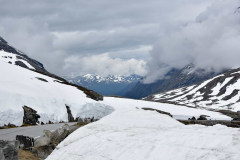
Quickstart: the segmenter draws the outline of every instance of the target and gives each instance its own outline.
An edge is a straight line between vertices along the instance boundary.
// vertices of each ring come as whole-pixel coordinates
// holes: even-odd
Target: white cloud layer
[[[125,60],[124,59],[116,58],[111,58],[107,52],[103,54],[87,56],[81,56],[75,55],[65,59],[63,68],[65,72],[71,73],[71,75],[74,75],[73,70],[80,70],[84,74],[91,73],[95,73],[100,75],[107,76],[108,74],[121,75],[127,75],[131,74],[144,75],[146,74],[146,65],[145,61],[141,60],[137,60],[133,58]]]
[[[25,0],[0,0],[0,35],[8,41],[14,46],[27,54],[43,63],[48,70],[60,75],[66,75],[70,71],[77,75],[87,72],[99,72],[98,68],[86,67],[82,68],[81,64],[73,61],[68,61],[73,57],[82,57],[87,62],[80,61],[86,65],[90,59],[102,57],[103,53],[108,53],[107,59],[105,55],[106,64],[110,64],[110,61],[114,61],[115,69],[103,68],[104,74],[127,73],[127,74],[136,73],[142,74],[145,73],[145,69],[137,64],[142,64],[149,59],[149,51],[154,43],[158,38],[159,34],[170,33],[180,26],[192,20],[211,3],[212,0],[152,0],[148,1],[144,0],[123,0],[119,1],[107,0],[93,0],[89,1],[83,0],[73,0],[69,1],[61,0],[43,0],[39,1]],[[135,64],[136,68],[131,64]],[[68,66],[66,71],[65,66]]]
[[[195,21],[186,24],[169,33],[163,34],[159,39],[151,52],[151,59],[148,63],[149,71],[145,80],[146,84],[152,82],[160,78],[163,78],[164,74],[172,68],[181,68],[188,64],[193,63],[198,68],[212,69],[218,71],[225,68],[240,66],[239,60],[240,58],[240,8],[240,0],[215,0],[208,8],[196,17]]]

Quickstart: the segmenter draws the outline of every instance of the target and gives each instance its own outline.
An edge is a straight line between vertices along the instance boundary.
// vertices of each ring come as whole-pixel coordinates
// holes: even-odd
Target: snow
[[[22,59],[17,58],[17,56],[21,57],[22,56],[18,55],[12,53],[6,52],[2,50],[0,50],[0,61],[2,61],[8,63],[15,64],[16,61],[20,61],[24,63],[28,68],[35,70],[36,69],[32,66],[26,61]]]
[[[58,82],[54,79],[44,75],[23,68],[18,66],[13,65],[0,61],[0,73],[1,77],[0,82],[1,86],[0,87],[0,126],[8,123],[12,123],[18,125],[22,125],[23,111],[22,106],[26,105],[36,110],[42,116],[39,121],[46,122],[51,121],[55,122],[63,120],[63,121],[67,121],[67,114],[65,104],[69,106],[74,116],[78,115],[78,107],[88,103],[96,102],[90,98],[86,98],[86,95],[81,91],[74,87],[65,85]],[[48,81],[47,83],[36,78],[42,78]],[[12,114],[5,114],[10,113]]]
[[[239,99],[240,95],[240,92],[233,96],[233,94],[229,99],[225,99],[226,96],[228,96],[237,91],[240,91],[240,79],[236,79],[236,73],[238,76],[239,72],[238,70],[225,77],[225,75],[224,74],[217,76],[202,83],[198,85],[194,85],[189,87],[185,87],[178,89],[159,94],[156,94],[152,96],[151,100],[156,101],[165,100],[177,103],[177,104],[181,104],[194,107],[198,107],[210,109],[221,110],[225,109],[226,110],[230,110],[235,112],[240,110],[240,103]],[[210,95],[207,99],[204,99],[204,95],[205,93],[200,93],[200,91],[199,90],[204,88],[212,81],[220,77],[224,78],[224,80],[218,82],[212,89],[212,93],[206,93]],[[226,88],[226,92],[220,95],[218,95],[225,85],[229,85]],[[228,83],[233,80],[232,84],[228,84]],[[148,99],[148,97],[147,97],[143,99]],[[188,96],[190,97],[192,98],[188,98]]]
[[[216,125],[212,127],[208,127],[200,125],[192,125],[186,126],[166,115],[160,114],[154,111],[147,111],[135,107],[138,106],[143,106],[149,102],[136,101],[123,99],[111,98],[106,98],[105,103],[110,104],[114,107],[115,111],[109,115],[96,122],[80,128],[69,136],[61,143],[57,147],[47,159],[48,160],[63,160],[67,159],[76,160],[90,160],[94,159],[101,160],[106,160],[110,159],[119,160],[133,159],[144,160],[166,159],[191,160],[201,159],[206,160],[217,160],[221,159],[236,160],[240,159],[239,149],[240,149],[239,129],[230,128],[220,125]],[[129,106],[124,105],[129,104]]]
[[[171,113],[176,118],[186,119],[193,116],[208,115],[210,119],[215,119],[230,120],[231,118],[219,113],[196,108],[191,108],[177,105],[137,100],[109,97],[104,97],[103,101],[95,101],[89,98],[81,91],[74,87],[57,82],[56,79],[13,65],[0,61],[0,110],[0,126],[9,123],[20,125],[22,124],[23,112],[22,106],[26,105],[36,110],[41,116],[40,121],[45,122],[50,120],[54,122],[67,121],[67,114],[65,105],[69,105],[74,117],[93,117],[101,120],[80,128],[69,136],[61,143],[57,147],[54,151],[48,158],[48,160],[85,159],[95,159],[99,160],[104,159],[124,160],[129,159],[176,159],[183,160],[202,159],[206,160],[222,159],[239,160],[240,139],[239,138],[240,130],[218,125],[211,127],[196,125],[186,126],[166,115],[162,115],[155,111],[146,111],[141,108],[152,108]],[[45,79],[47,82],[39,80],[38,78]]]
[[[10,123],[20,126],[22,124],[23,112],[22,107],[25,105],[36,110],[41,117],[39,121],[45,123],[49,121],[56,122],[63,121],[67,121],[67,114],[65,106],[66,105],[70,106],[72,113],[75,118],[79,116],[83,118],[88,116],[97,118],[101,118],[113,112],[118,106],[123,107],[140,107],[155,108],[170,113],[175,116],[188,118],[194,116],[198,117],[203,114],[208,115],[213,119],[228,119],[230,118],[215,112],[206,111],[206,110],[190,108],[182,106],[177,106],[170,104],[164,104],[153,102],[132,100],[128,99],[107,98],[106,96],[104,102],[97,102],[89,98],[81,91],[74,87],[62,84],[57,82],[56,79],[31,71],[27,69],[0,61],[0,75],[2,75],[0,81],[1,86],[0,87],[0,126]],[[36,78],[44,78],[47,82],[42,81]]]

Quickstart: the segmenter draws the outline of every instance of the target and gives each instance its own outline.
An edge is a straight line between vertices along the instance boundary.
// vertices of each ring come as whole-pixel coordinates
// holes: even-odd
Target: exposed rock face
[[[74,122],[74,117],[73,117],[69,106],[66,105],[67,112],[68,116],[68,121],[70,122]]]
[[[17,141],[6,141],[0,140],[0,160],[18,160],[18,154],[19,142]]]
[[[35,110],[29,107],[25,106],[23,106],[24,113],[23,122],[24,125],[36,125],[38,121],[38,117],[39,119],[40,117]]]

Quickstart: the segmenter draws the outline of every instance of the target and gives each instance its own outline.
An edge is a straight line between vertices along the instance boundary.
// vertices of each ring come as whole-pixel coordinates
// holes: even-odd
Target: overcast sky
[[[11,44],[31,57],[36,59],[43,63],[48,70],[60,75],[79,75],[87,73],[94,73],[102,75],[115,74],[125,75],[132,74],[147,75],[147,81],[153,81],[159,78],[171,67],[181,67],[192,61],[198,61],[192,57],[197,57],[201,53],[206,51],[205,45],[214,40],[220,32],[230,31],[231,26],[227,25],[225,29],[221,29],[218,25],[223,25],[228,22],[239,28],[237,18],[231,18],[227,17],[237,9],[239,0],[66,0],[43,0],[39,1],[27,0],[0,0],[0,35],[4,38]],[[197,44],[203,41],[206,43],[199,46]],[[199,60],[206,58],[205,53]],[[235,29],[230,33],[235,33],[239,31]],[[213,56],[218,51],[212,51]],[[204,41],[205,37],[210,41]],[[201,31],[203,36],[198,35]],[[203,22],[205,24],[198,25]],[[206,29],[210,26],[210,30]],[[213,34],[209,35],[213,30]],[[218,47],[223,43],[222,41]]]

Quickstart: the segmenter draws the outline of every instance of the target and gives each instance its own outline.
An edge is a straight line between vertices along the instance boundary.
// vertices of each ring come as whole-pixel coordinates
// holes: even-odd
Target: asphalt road
[[[59,128],[65,124],[66,123],[60,123],[56,124],[50,124],[34,126],[26,127],[22,127],[7,129],[0,129],[0,140],[14,140],[16,139],[16,135],[22,135],[32,137],[37,137],[43,135],[43,131],[46,130],[54,131],[55,130]],[[68,123],[66,124],[72,125],[76,122],[72,122],[74,123]]]

